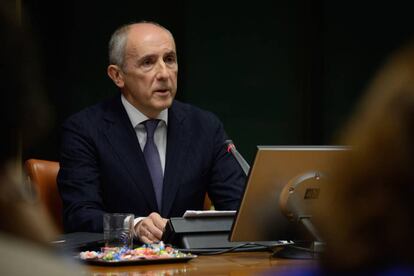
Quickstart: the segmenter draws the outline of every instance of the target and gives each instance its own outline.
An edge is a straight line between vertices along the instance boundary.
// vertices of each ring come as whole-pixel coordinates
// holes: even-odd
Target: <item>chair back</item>
[[[206,193],[204,202],[203,206],[204,210],[212,210],[210,209],[214,208],[210,199],[207,193]]]
[[[49,214],[59,230],[63,232],[62,209],[62,201],[60,197],[57,186],[57,176],[59,169],[59,162],[35,159],[28,159],[25,163],[25,170],[32,184],[36,191],[37,195],[39,199],[44,205]]]

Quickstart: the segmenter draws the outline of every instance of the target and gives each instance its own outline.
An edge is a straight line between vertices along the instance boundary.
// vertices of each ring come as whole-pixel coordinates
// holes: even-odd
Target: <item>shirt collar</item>
[[[121,100],[123,105],[134,128],[139,124],[149,119],[147,116],[146,116],[136,108],[125,98],[123,94],[121,94]],[[163,109],[158,115],[156,119],[159,119],[165,122],[166,126],[168,122],[168,109]]]

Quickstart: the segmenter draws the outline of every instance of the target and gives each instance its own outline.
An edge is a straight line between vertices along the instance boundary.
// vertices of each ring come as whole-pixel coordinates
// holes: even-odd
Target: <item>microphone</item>
[[[227,140],[226,139],[225,144],[227,148],[227,152],[232,153],[238,163],[244,172],[247,177],[250,167],[248,163],[247,162],[237,150],[232,140]]]

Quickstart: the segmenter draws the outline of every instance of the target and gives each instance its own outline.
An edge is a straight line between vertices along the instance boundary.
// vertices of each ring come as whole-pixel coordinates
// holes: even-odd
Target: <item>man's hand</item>
[[[162,236],[163,231],[168,220],[164,218],[162,218],[158,213],[153,212],[149,216],[145,218],[141,221],[135,226],[135,232],[142,242],[150,244],[151,243],[155,243],[160,241]]]

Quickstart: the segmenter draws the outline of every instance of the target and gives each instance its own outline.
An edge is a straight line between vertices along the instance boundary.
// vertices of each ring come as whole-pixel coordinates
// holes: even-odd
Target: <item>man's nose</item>
[[[160,61],[157,66],[157,71],[156,76],[159,80],[160,79],[168,78],[168,69],[164,61]]]

